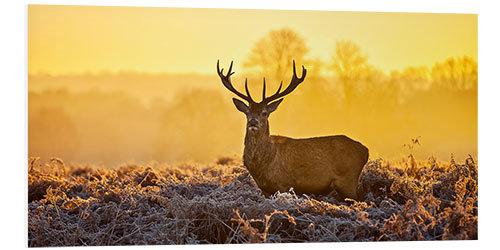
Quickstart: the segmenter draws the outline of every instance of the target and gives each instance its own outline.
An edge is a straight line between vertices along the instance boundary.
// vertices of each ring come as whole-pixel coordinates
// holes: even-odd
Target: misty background
[[[296,59],[298,75],[303,64],[308,71],[306,80],[288,96],[270,118],[270,133],[297,138],[344,134],[363,143],[370,149],[370,158],[396,159],[407,156],[410,151],[402,145],[419,136],[420,145],[414,147],[413,153],[417,159],[426,159],[433,156],[448,161],[452,155],[461,162],[468,154],[477,157],[477,63],[471,58],[460,55],[438,62],[430,67],[418,65],[386,73],[370,63],[369,57],[355,42],[340,40],[331,46],[331,59],[327,61],[311,57],[306,41],[301,35],[289,28],[274,29],[256,42],[243,64],[243,68],[233,68],[232,83],[241,91],[246,76],[253,98],[259,101],[262,94],[262,77],[266,76],[268,95],[276,91],[281,80],[287,86],[292,76],[292,60]],[[40,156],[43,162],[55,155],[69,162],[100,163],[113,166],[125,162],[141,162],[153,160],[163,162],[185,161],[208,162],[220,156],[242,156],[246,117],[235,109],[231,99],[235,96],[225,89],[217,76],[215,68],[218,58],[213,58],[213,75],[189,74],[153,74],[129,71],[57,75],[40,73],[28,75],[28,153],[30,157]],[[221,67],[228,68],[231,61],[221,60]],[[232,58],[230,54],[220,57]]]

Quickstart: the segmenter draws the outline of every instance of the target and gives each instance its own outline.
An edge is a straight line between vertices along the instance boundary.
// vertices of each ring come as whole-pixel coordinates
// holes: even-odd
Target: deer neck
[[[269,126],[267,123],[265,131],[258,131],[254,133],[247,131],[245,138],[244,159],[244,163],[247,167],[251,173],[256,171],[263,170],[268,167],[270,162],[273,160],[275,153],[275,149],[274,145],[271,140],[269,130]]]

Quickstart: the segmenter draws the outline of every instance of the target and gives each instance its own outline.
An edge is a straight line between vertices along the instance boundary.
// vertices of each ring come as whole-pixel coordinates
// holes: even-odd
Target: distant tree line
[[[310,58],[305,39],[291,29],[285,28],[271,31],[256,43],[243,65],[249,72],[249,84],[253,93],[261,92],[263,76],[269,77],[267,93],[272,93],[282,79],[285,86],[291,77],[292,60],[296,60],[297,66],[304,65],[308,70],[306,81],[284,100],[278,112],[273,113],[270,119],[271,133],[297,137],[306,137],[333,134],[347,134],[351,137],[363,141],[369,148],[372,156],[392,157],[404,152],[402,145],[411,138],[421,137],[421,145],[415,155],[418,159],[434,155],[446,159],[452,152],[458,158],[477,153],[477,93],[478,77],[477,62],[468,57],[451,57],[443,62],[437,62],[431,67],[409,67],[401,71],[395,70],[387,74],[368,63],[368,56],[352,41],[338,41],[332,45],[331,61],[324,62],[316,58]],[[110,75],[81,77],[76,84],[72,78],[55,77],[48,80],[68,83],[64,89],[29,93],[28,122],[29,156],[40,156],[44,159],[54,156],[59,156],[70,161],[116,163],[131,159],[138,161],[156,160],[161,161],[173,161],[191,159],[197,161],[209,161],[219,156],[241,154],[245,120],[243,116],[235,110],[231,102],[232,95],[223,88],[214,71],[214,76],[175,78],[168,83],[164,83],[166,78],[144,75]],[[119,84],[124,91],[103,91],[93,87],[98,80],[100,85],[107,83]],[[236,87],[242,90],[245,75],[236,74],[233,79]],[[142,96],[153,93],[150,106],[146,105],[132,93]],[[87,83],[90,88],[86,91],[77,93],[68,91],[76,85],[80,88]],[[181,91],[172,91],[174,85],[185,89]],[[160,82],[155,85],[146,85],[153,81]],[[204,85],[194,85],[200,82]]]

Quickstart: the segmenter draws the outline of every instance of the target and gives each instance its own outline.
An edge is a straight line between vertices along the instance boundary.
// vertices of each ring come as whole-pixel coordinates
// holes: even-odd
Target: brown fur
[[[260,133],[248,131],[245,139],[244,164],[247,168],[259,187],[266,196],[278,191],[283,192],[288,191],[292,186],[296,193],[317,194],[327,194],[335,190],[345,197],[357,199],[357,187],[360,174],[368,158],[368,149],[360,143],[342,135],[331,136],[302,139],[296,139],[280,136],[270,136],[267,128],[265,133]]]

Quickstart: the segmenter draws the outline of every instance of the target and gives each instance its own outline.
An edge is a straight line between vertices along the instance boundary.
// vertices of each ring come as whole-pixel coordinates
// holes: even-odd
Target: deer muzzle
[[[258,124],[259,124],[258,120],[254,119],[250,119],[247,124],[247,127],[250,131],[254,131],[258,130]]]

